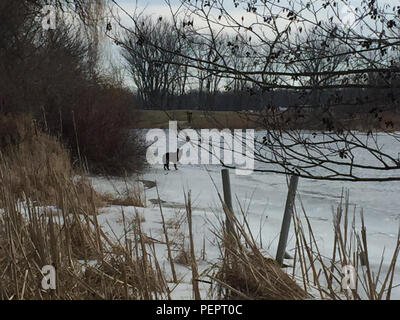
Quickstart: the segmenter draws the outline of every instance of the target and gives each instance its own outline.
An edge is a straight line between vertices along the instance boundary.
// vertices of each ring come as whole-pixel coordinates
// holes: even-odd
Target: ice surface
[[[300,179],[296,201],[296,210],[301,210],[302,203],[312,223],[322,253],[329,256],[332,250],[333,230],[332,218],[334,209],[340,201],[343,190],[349,190],[350,194],[351,213],[355,210],[358,217],[362,207],[366,224],[368,239],[369,257],[376,271],[379,265],[383,249],[385,249],[385,258],[384,268],[388,266],[395,244],[400,222],[400,182],[365,182],[359,183]],[[167,221],[184,212],[184,191],[191,190],[193,203],[193,220],[196,254],[200,257],[204,242],[206,249],[206,261],[199,261],[200,271],[208,266],[208,262],[215,261],[219,255],[217,241],[212,230],[219,227],[218,218],[224,219],[215,186],[222,193],[220,165],[180,165],[178,170],[164,171],[161,165],[153,165],[139,179],[157,182],[161,200],[163,200],[163,211]],[[245,176],[235,175],[231,169],[231,187],[234,198],[234,211],[239,212],[238,200],[247,213],[251,228],[258,241],[273,257],[276,251],[287,192],[287,178],[283,175],[268,173],[255,173]],[[160,213],[157,205],[150,201],[157,198],[156,188],[145,189],[147,204],[147,208],[136,208],[145,219],[143,226],[145,232],[153,238],[163,239]],[[122,234],[121,217],[121,208],[113,206],[98,217],[105,229],[112,227],[116,233]],[[192,299],[191,276],[190,269],[179,265],[178,272],[184,279],[183,283],[173,291],[173,298]],[[116,179],[111,181],[93,176],[92,180],[96,190],[104,192],[115,192],[114,188],[123,190],[126,182]],[[156,245],[157,253],[166,271],[170,272],[164,245]],[[135,213],[135,207],[123,207],[126,216],[133,218]],[[287,250],[291,253],[294,246],[292,229]],[[400,287],[396,287],[392,295],[392,299],[400,299]],[[202,295],[206,295],[207,284],[201,284]],[[400,283],[400,273],[398,270],[395,280],[395,285]],[[358,222],[356,228],[361,228]],[[132,182],[137,178],[131,177]]]

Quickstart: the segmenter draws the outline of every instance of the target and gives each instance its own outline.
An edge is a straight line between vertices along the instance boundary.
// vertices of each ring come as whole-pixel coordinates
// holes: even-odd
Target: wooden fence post
[[[232,215],[234,214],[232,204],[232,200],[230,183],[229,170],[227,169],[223,169],[221,170],[223,189],[224,201],[229,210]],[[233,233],[233,223],[232,219],[233,218],[228,215],[226,217],[226,231],[229,235]]]
[[[283,265],[283,261],[285,257],[287,241],[290,227],[291,219],[293,213],[293,209],[294,205],[296,192],[299,178],[298,176],[291,176],[290,181],[288,193],[286,202],[285,209],[280,235],[277,252],[276,259],[277,263],[281,266]]]

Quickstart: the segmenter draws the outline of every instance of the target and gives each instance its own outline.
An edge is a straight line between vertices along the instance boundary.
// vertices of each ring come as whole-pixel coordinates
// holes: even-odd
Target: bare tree
[[[181,57],[175,54],[181,49],[177,39],[177,35],[172,25],[166,21],[159,20],[154,22],[150,17],[142,17],[138,22],[139,27],[125,31],[125,37],[123,41],[123,56],[127,62],[130,74],[137,88],[140,97],[145,104],[149,106],[160,106],[168,104],[168,95],[173,93],[177,88],[181,75],[185,82],[186,75],[185,72],[181,73],[185,68],[180,66]],[[152,45],[153,43],[162,48],[168,48],[168,50],[159,50]]]
[[[170,62],[204,72],[219,75],[225,83],[232,81],[250,83],[262,92],[273,92],[280,89],[302,97],[317,96],[317,104],[322,105],[322,96],[333,95],[336,99],[328,99],[325,110],[317,115],[306,108],[294,108],[284,112],[267,110],[252,118],[255,127],[267,130],[269,139],[257,139],[255,153],[258,164],[257,171],[295,174],[305,178],[331,180],[366,181],[387,181],[400,180],[399,135],[394,132],[390,120],[379,114],[382,105],[377,105],[377,112],[367,104],[358,121],[362,122],[370,115],[378,120],[363,134],[358,134],[352,129],[357,129],[356,108],[346,109],[346,114],[339,116],[338,108],[344,95],[353,90],[363,95],[367,101],[369,89],[379,90],[386,95],[388,91],[398,90],[396,82],[391,80],[400,73],[398,66],[400,45],[400,9],[387,2],[379,3],[374,0],[362,0],[358,6],[353,8],[353,19],[346,26],[343,7],[348,5],[346,0],[327,1],[269,0],[259,1],[237,0],[232,2],[220,0],[200,1],[181,1],[177,9],[166,0],[171,9],[171,20],[175,22],[176,31],[182,27],[179,22],[183,17],[191,24],[186,24],[185,31],[179,33],[181,43],[188,43],[188,47],[198,38],[211,54],[199,56],[190,51],[173,51],[167,46],[149,41],[147,45],[158,51],[174,54],[175,58]],[[253,62],[254,68],[244,68],[232,62],[232,51],[225,50],[235,45],[230,41],[220,47],[219,42],[223,32],[233,35]],[[137,18],[125,11],[136,27],[132,34],[140,34],[141,27]],[[377,74],[384,75],[378,83],[370,80]],[[399,103],[398,97],[393,97],[393,103]],[[300,34],[314,34],[311,38]],[[189,32],[192,37],[182,37]],[[113,4],[119,5],[117,0]]]

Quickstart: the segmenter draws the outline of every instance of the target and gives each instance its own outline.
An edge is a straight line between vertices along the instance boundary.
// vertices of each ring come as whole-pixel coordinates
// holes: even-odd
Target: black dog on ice
[[[164,153],[163,160],[164,166],[164,170],[170,170],[169,168],[169,164],[170,162],[174,164],[175,169],[178,170],[177,165],[178,162],[182,155],[182,150],[181,150],[178,148],[176,152],[169,152],[165,154]]]

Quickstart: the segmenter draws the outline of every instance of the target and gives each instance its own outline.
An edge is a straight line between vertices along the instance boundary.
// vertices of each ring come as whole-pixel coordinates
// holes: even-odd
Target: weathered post
[[[227,169],[223,169],[221,170],[223,189],[224,201],[230,212],[226,217],[226,231],[229,235],[233,233],[233,226],[232,217],[230,217],[230,213],[232,215],[234,214],[232,204],[232,200],[230,183],[229,170]]]
[[[224,201],[228,209],[228,212],[226,212],[226,223],[225,230],[227,237],[227,244],[231,246],[233,245],[233,236],[234,234],[233,221],[232,221],[234,213],[233,211],[231,191],[230,183],[229,170],[227,169],[223,169],[221,170],[223,189]],[[231,266],[232,263],[229,250],[225,250],[225,254],[224,261],[227,265]],[[228,288],[227,291],[227,295],[230,296],[231,292]]]
[[[287,242],[293,210],[295,199],[296,192],[299,178],[298,176],[291,176],[288,193],[285,208],[280,235],[277,252],[276,259],[277,263],[281,266],[283,265],[283,261],[285,257],[286,248]]]

